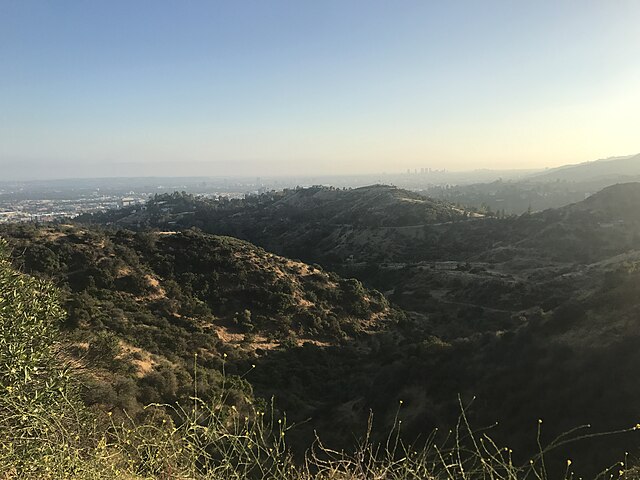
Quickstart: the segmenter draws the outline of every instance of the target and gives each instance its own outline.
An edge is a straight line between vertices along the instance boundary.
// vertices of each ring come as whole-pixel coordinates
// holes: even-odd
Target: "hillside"
[[[354,426],[364,423],[370,408],[377,413],[381,425],[390,425],[400,397],[406,409],[405,433],[411,438],[456,419],[458,393],[467,399],[478,396],[472,414],[485,426],[499,419],[498,438],[524,452],[535,450],[534,439],[524,433],[522,425],[534,425],[538,417],[544,417],[548,439],[582,423],[593,423],[599,430],[625,428],[640,416],[634,400],[639,393],[634,381],[639,363],[632,347],[638,332],[636,297],[640,241],[640,225],[635,208],[640,192],[640,184],[615,185],[589,198],[562,208],[504,218],[479,218],[402,227],[378,227],[374,236],[372,227],[352,227],[352,235],[341,237],[345,225],[328,223],[301,211],[294,221],[283,213],[280,229],[273,227],[277,217],[260,217],[261,206],[237,205],[233,218],[235,228],[251,233],[264,247],[289,240],[288,224],[295,232],[322,231],[324,241],[299,242],[307,258],[361,280],[366,286],[376,288],[408,313],[406,318],[389,330],[366,335],[356,342],[283,351],[268,358],[277,374],[270,379],[271,394],[286,393],[288,410],[310,412],[306,406],[322,398],[324,410],[315,410],[313,427],[340,445]],[[160,200],[166,211],[153,218],[148,211],[136,212],[148,225],[160,227],[165,220],[191,227],[208,216],[191,214],[200,200],[176,194],[169,209],[170,197]],[[588,445],[573,449],[572,456],[592,459],[594,466],[608,462],[617,448],[636,448],[635,440],[615,439],[595,455]],[[229,224],[204,222],[199,225],[214,230]],[[358,249],[356,239],[366,231],[368,240]],[[294,202],[304,203],[304,194],[298,193]],[[291,248],[288,243],[280,243],[279,251]],[[178,220],[176,210],[188,213]],[[395,234],[381,235],[385,229]]]
[[[124,226],[132,228],[150,227],[164,229],[174,229],[196,227],[207,232],[241,238],[288,257],[326,264],[340,264],[351,258],[381,259],[405,255],[413,256],[417,253],[414,239],[424,237],[424,230],[430,225],[465,220],[469,214],[448,204],[423,197],[415,193],[389,186],[375,186],[344,190],[322,187],[316,187],[267,193],[242,199],[226,199],[212,200],[180,194],[157,196],[143,208],[135,207],[100,214],[81,216],[79,222]]]
[[[580,202],[555,210],[550,210],[534,215],[525,217],[515,224],[520,231],[520,240],[510,244],[522,248],[534,249],[534,254],[538,256],[546,256],[557,261],[588,263],[602,260],[640,247],[640,216],[637,209],[637,202],[640,198],[640,183],[627,183],[608,187]]]
[[[582,212],[587,212],[592,216],[602,222],[610,222],[627,221],[636,222],[640,221],[640,213],[637,208],[640,203],[640,183],[634,182],[618,184],[606,188],[591,196],[584,201],[567,207],[566,210],[573,213]]]
[[[540,287],[547,284],[558,284],[560,278],[570,278],[576,272],[586,270],[610,261],[622,262],[625,256],[640,249],[640,221],[635,204],[640,192],[640,184],[623,184],[608,188],[584,201],[559,209],[502,219],[491,218],[472,222],[460,222],[434,227],[429,239],[433,244],[423,244],[423,252],[433,252],[431,260],[418,258],[413,261],[370,263],[344,266],[340,271],[345,275],[354,276],[385,293],[402,308],[431,315],[435,312],[444,311],[441,321],[445,330],[469,331],[467,322],[449,319],[453,308],[455,318],[474,315],[482,320],[474,323],[477,329],[484,325],[514,325],[510,318],[517,317],[520,310],[536,307],[558,295],[567,295],[565,289]],[[567,288],[578,290],[583,286],[567,284]],[[490,309],[479,315],[478,307]]]
[[[537,173],[530,176],[530,179],[537,182],[552,182],[556,181],[573,182],[583,182],[606,179],[614,179],[614,181],[619,181],[625,177],[636,177],[640,176],[640,154],[628,156],[611,158],[571,165],[550,169],[542,173]]]
[[[400,189],[379,186],[350,190],[336,190],[325,188],[303,189],[272,193],[240,200],[211,200],[179,194],[159,196],[142,208],[135,207],[79,218],[79,222],[129,226],[135,228],[175,229],[196,227],[208,232],[244,238],[273,252],[335,268],[342,268],[350,263],[370,263],[432,261],[451,261],[466,262],[499,250],[503,256],[509,250],[526,257],[532,247],[532,255],[569,259],[568,254],[575,262],[591,251],[599,257],[630,248],[629,238],[637,223],[634,206],[638,195],[638,183],[627,183],[609,187],[583,201],[558,209],[500,219],[484,218]],[[610,235],[611,228],[619,233],[624,229],[625,235]],[[579,249],[572,242],[582,242]]]
[[[200,227],[216,233],[233,233],[247,238],[266,249],[319,264],[348,276],[353,276],[382,291],[402,308],[424,314],[443,310],[445,317],[464,318],[477,306],[494,309],[488,325],[506,325],[517,311],[513,306],[531,306],[541,299],[539,295],[526,293],[534,288],[527,283],[530,276],[537,282],[571,270],[578,264],[597,262],[637,247],[640,231],[634,208],[640,184],[626,184],[611,187],[588,199],[560,209],[503,218],[463,218],[450,221],[393,227],[362,226],[333,222],[337,215],[345,215],[351,204],[335,199],[348,195],[359,199],[358,211],[387,212],[389,203],[396,208],[398,195],[405,195],[403,191],[385,187],[347,191],[312,189],[271,194],[265,206],[258,203],[259,197],[247,201],[249,205],[213,207],[210,201],[182,195],[164,196],[150,202],[146,209],[120,210],[88,218],[94,222],[133,223],[158,228]],[[334,205],[333,209],[315,211],[311,205],[328,203]],[[287,206],[292,204],[299,206],[294,217]],[[464,322],[453,321],[464,331],[469,331]],[[411,206],[422,205],[413,193]],[[449,213],[457,211],[449,206]]]
[[[518,215],[528,212],[534,212],[552,208],[560,208],[580,201],[607,187],[620,183],[640,181],[640,155],[587,162],[575,165],[568,165],[551,169],[516,180],[497,179],[491,182],[462,185],[428,186],[420,192],[443,201],[458,204],[470,209],[479,209],[493,212],[500,216]]]
[[[432,429],[451,426],[459,413],[458,394],[466,402],[478,397],[469,413],[478,425],[500,424],[492,430],[497,441],[513,446],[521,459],[537,449],[529,427],[544,417],[546,439],[589,422],[599,431],[623,429],[635,424],[640,416],[635,400],[640,393],[635,381],[640,363],[633,346],[638,339],[636,293],[640,284],[640,225],[634,205],[640,194],[638,183],[613,186],[583,201],[563,208],[508,218],[479,218],[419,225],[420,235],[405,235],[397,246],[393,236],[368,237],[367,248],[355,249],[356,234],[349,236],[353,256],[343,263],[325,253],[330,244],[306,242],[306,255],[360,281],[346,280],[323,269],[283,258],[241,240],[178,229],[210,216],[211,202],[183,195],[160,197],[145,210],[126,213],[168,229],[151,231],[103,230],[97,226],[9,227],[1,233],[13,243],[15,264],[27,272],[45,275],[62,285],[70,315],[65,334],[68,356],[88,373],[85,401],[142,415],[141,406],[149,401],[186,402],[191,392],[194,353],[203,371],[198,388],[204,399],[213,398],[220,389],[222,364],[234,380],[230,382],[233,402],[242,411],[274,395],[277,407],[301,424],[289,434],[292,445],[308,445],[316,431],[335,448],[350,448],[352,433],[365,425],[370,411],[377,415],[372,437],[382,439],[393,423],[401,399],[404,437],[411,442]],[[338,239],[346,224],[323,221],[325,210],[313,211],[319,192],[300,191],[278,194],[269,208],[240,204],[222,207],[226,222],[206,224],[213,229],[230,225],[256,235],[264,246],[288,239],[287,224],[295,225],[295,232],[322,231],[325,239]],[[583,461],[586,474],[615,459],[616,451],[640,447],[635,438],[614,437],[594,453],[588,443],[571,446],[571,457]],[[358,232],[410,230],[414,227],[361,227],[354,218],[348,226]],[[397,204],[396,196],[368,197],[368,210],[377,211],[377,202]],[[379,289],[405,313],[389,307],[385,297],[366,287]],[[275,211],[283,212],[283,224],[273,228]],[[297,208],[295,220],[284,214]],[[331,220],[341,214],[335,206]]]
[[[410,191],[383,185],[371,186],[345,190],[330,189],[318,187],[295,190],[274,203],[272,208],[294,215],[302,212],[318,221],[329,224],[368,227],[404,227],[444,222],[462,218],[464,213],[445,204],[422,196]]]
[[[193,357],[197,354],[201,370],[199,392],[203,399],[211,398],[220,387],[220,367],[226,358],[228,374],[242,374],[284,350],[304,345],[332,346],[386,328],[397,315],[378,292],[365,290],[357,280],[346,280],[315,267],[279,257],[240,240],[191,232],[134,233],[122,230],[112,231],[89,230],[72,226],[37,228],[29,226],[9,226],[0,231],[12,247],[15,264],[24,271],[53,280],[63,289],[64,305],[69,312],[65,332],[65,353],[80,369],[88,372],[85,398],[88,403],[124,408],[135,415],[145,403],[187,401],[193,380]],[[235,383],[239,405],[253,398],[252,387],[244,379]],[[269,386],[268,374],[262,386]]]
[[[190,406],[168,407],[148,404],[143,415],[132,419],[130,406],[106,411],[88,408],[79,401],[77,386],[91,374],[78,368],[78,362],[64,353],[65,336],[60,337],[58,329],[65,313],[59,302],[60,293],[49,283],[17,271],[9,264],[7,244],[0,238],[0,388],[0,435],[3,447],[0,451],[0,470],[6,478],[146,479],[150,478],[318,480],[337,477],[354,479],[385,478],[479,479],[491,477],[512,480],[535,477],[540,479],[571,478],[578,474],[580,465],[563,459],[559,464],[547,451],[519,464],[515,452],[494,442],[484,429],[474,430],[468,422],[469,408],[448,435],[433,431],[426,444],[406,444],[399,436],[402,419],[411,419],[411,429],[420,419],[410,414],[416,411],[416,392],[399,389],[397,393],[408,394],[409,410],[396,409],[392,433],[379,444],[367,432],[355,440],[356,446],[339,452],[326,448],[316,433],[312,447],[308,442],[304,463],[292,455],[291,426],[286,418],[264,410],[264,405],[249,405],[238,411],[237,385],[243,378],[226,376],[222,367],[220,394],[208,401],[200,396],[201,378],[194,378]],[[620,478],[637,478],[636,459],[625,452],[624,461],[604,470],[597,478],[617,472]],[[99,370],[100,362],[110,360],[112,370],[117,365],[102,348],[100,356],[94,356],[88,370],[95,375]],[[606,435],[606,439],[624,437],[628,446],[637,426]],[[431,354],[453,349],[460,353],[461,349],[439,342],[431,342]],[[334,414],[332,425],[335,429],[343,419]],[[538,445],[548,445],[540,442],[542,420],[538,420]],[[585,431],[578,429],[573,437]]]
[[[634,380],[640,361],[632,345],[638,343],[638,299],[640,256],[640,220],[637,209],[640,184],[624,184],[611,187],[585,200],[563,208],[513,218],[460,222],[438,227],[439,235],[431,238],[446,256],[440,260],[380,264],[344,270],[383,291],[398,305],[420,313],[419,319],[386,375],[386,388],[399,392],[410,412],[411,425],[432,425],[454,408],[445,400],[461,392],[464,398],[477,397],[474,410],[485,425],[500,421],[494,432],[521,450],[536,448],[531,439],[514,433],[542,418],[550,438],[579,424],[590,424],[599,429],[616,429],[631,425],[639,414],[634,400],[640,393]],[[594,462],[602,462],[616,446],[634,449],[639,445],[630,439],[611,439],[608,447],[592,450],[588,445],[572,447],[571,458],[589,454]],[[383,410],[383,402],[374,404],[374,411]]]
[[[410,191],[386,185],[374,185],[352,189],[340,189],[318,186],[306,188],[287,189],[277,192],[270,192],[255,196],[249,196],[244,199],[228,199],[223,197],[217,200],[208,200],[201,197],[196,198],[186,194],[160,195],[148,203],[145,212],[135,207],[109,212],[108,217],[98,218],[101,222],[108,221],[124,224],[136,224],[162,219],[163,215],[174,216],[171,221],[181,222],[180,214],[185,217],[193,216],[201,220],[201,214],[215,215],[217,219],[232,226],[241,225],[243,216],[247,215],[262,216],[265,220],[277,212],[282,220],[292,220],[300,216],[329,224],[368,227],[403,227],[443,222],[464,218],[464,212],[445,203],[430,199]],[[234,221],[231,217],[240,217],[239,221]]]

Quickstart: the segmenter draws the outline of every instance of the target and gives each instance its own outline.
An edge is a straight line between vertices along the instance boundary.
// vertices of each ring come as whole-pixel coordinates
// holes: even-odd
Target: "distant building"
[[[120,207],[122,208],[132,206],[138,203],[138,202],[135,198],[129,197],[125,197],[120,200]]]

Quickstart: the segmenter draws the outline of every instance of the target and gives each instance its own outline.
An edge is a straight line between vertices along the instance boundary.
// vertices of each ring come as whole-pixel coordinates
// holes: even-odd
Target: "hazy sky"
[[[518,1],[234,0],[60,1],[0,0],[0,172],[0,177],[25,176],[127,175],[148,164],[150,174],[247,174],[391,172],[422,166],[453,169],[543,167],[640,152],[640,0]]]

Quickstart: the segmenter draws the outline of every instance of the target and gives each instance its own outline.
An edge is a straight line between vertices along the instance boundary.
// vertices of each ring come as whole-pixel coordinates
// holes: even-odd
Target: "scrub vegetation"
[[[591,478],[600,472],[633,478],[640,439],[634,426],[638,423],[637,295],[640,282],[640,222],[634,200],[638,185],[615,186],[567,208],[506,218],[482,217],[382,186],[348,191],[321,188],[291,191],[264,207],[247,204],[212,206],[205,200],[181,194],[154,198],[146,209],[91,217],[91,223],[48,225],[3,225],[1,305],[2,471],[7,478],[368,478]],[[298,232],[325,232],[306,247],[306,263],[286,256],[287,243],[271,252],[289,226],[266,228],[277,209],[285,220],[295,215]],[[183,214],[202,205],[246,230],[258,245],[220,234],[214,221],[198,228]],[[360,209],[333,224],[312,205],[330,205],[335,219],[345,198]],[[340,256],[324,256],[333,241]]]

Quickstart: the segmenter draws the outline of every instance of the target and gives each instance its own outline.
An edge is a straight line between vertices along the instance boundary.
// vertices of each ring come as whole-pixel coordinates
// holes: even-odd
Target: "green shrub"
[[[79,460],[93,458],[92,462],[99,463],[94,451],[94,421],[77,400],[69,373],[63,362],[63,355],[54,345],[55,333],[65,315],[57,299],[57,293],[48,283],[14,271],[7,260],[7,245],[0,239],[0,471],[8,478],[88,478],[96,463],[81,465]]]

